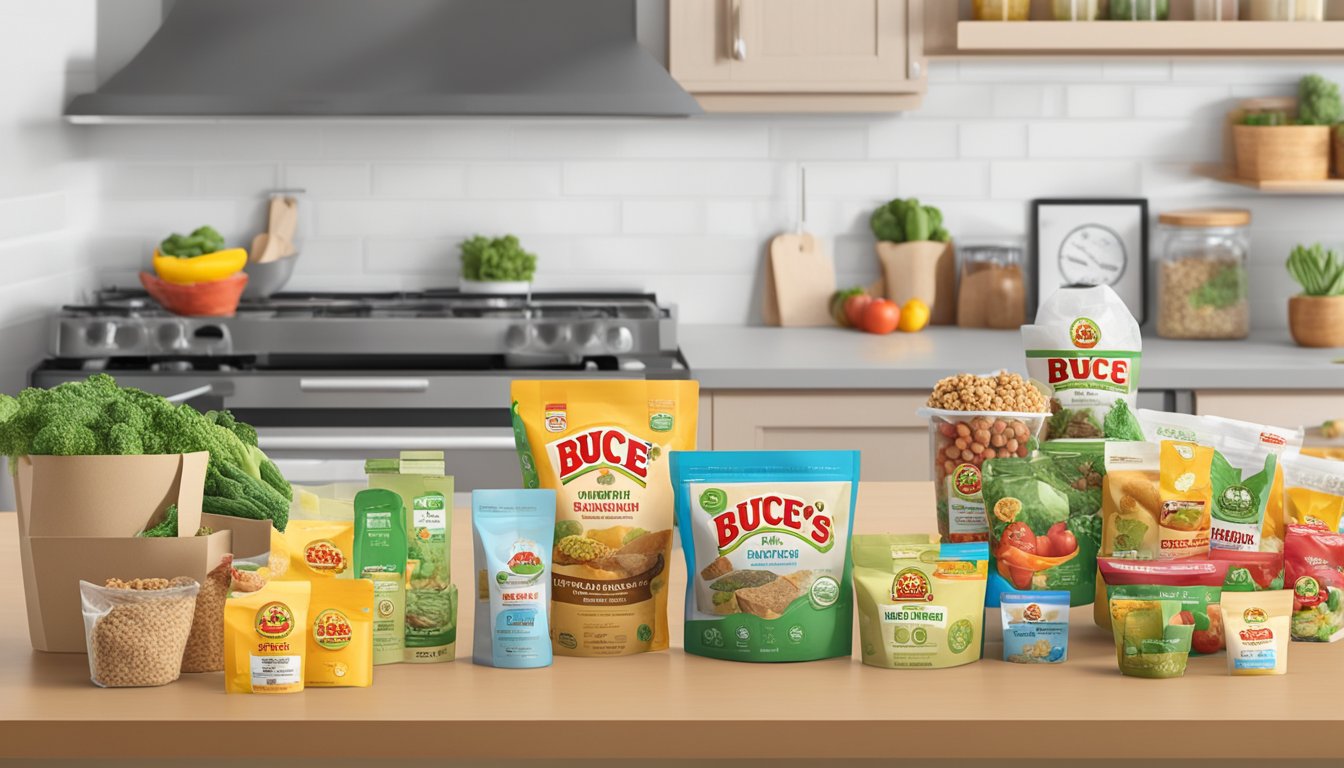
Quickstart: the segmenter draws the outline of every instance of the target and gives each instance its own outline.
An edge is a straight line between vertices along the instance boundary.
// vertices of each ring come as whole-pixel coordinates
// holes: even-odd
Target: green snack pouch
[[[356,494],[354,501],[355,535],[353,558],[356,577],[374,581],[374,647],[373,656],[375,665],[402,662],[404,651],[405,574],[407,563],[407,544],[405,510],[401,496],[393,491],[382,489],[365,489]]]
[[[1225,647],[1225,629],[1220,604],[1223,589],[1230,563],[1225,561],[1194,560],[1158,562],[1102,558],[1099,562],[1100,573],[1106,584],[1108,599],[1163,600],[1175,601],[1181,606],[1173,620],[1192,627],[1188,650],[1196,655],[1214,654]]]
[[[1160,600],[1117,598],[1110,601],[1113,634],[1116,646],[1118,666],[1123,675],[1146,678],[1167,678],[1183,676],[1186,669],[1194,626],[1179,621],[1183,603],[1176,600]]]
[[[450,556],[453,477],[445,475],[443,453],[436,451],[405,451],[396,459],[375,459],[365,462],[370,486],[394,491],[400,495],[406,509],[407,555],[405,609],[405,642],[404,661],[414,663],[451,661],[455,658],[457,591],[451,580]]]

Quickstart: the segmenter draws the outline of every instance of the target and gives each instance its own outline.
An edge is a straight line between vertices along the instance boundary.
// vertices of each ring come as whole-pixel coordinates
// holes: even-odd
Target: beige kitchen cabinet
[[[767,112],[774,111],[891,111],[917,107],[926,85],[922,40],[924,35],[923,0],[669,0],[669,68],[673,76],[709,111]]]
[[[1199,390],[1194,393],[1195,410],[1198,415],[1211,415],[1285,427],[1313,427],[1328,419],[1344,418],[1344,390],[1285,390],[1277,391],[1255,390]]]
[[[712,421],[701,428],[712,431],[713,450],[862,450],[862,479],[866,481],[929,480],[927,424],[916,414],[927,398],[927,392],[885,392],[819,391],[796,392],[738,390],[712,393]]]

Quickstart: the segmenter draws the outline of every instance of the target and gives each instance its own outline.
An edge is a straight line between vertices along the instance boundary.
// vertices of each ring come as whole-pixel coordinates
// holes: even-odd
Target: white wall
[[[1344,81],[1344,66],[1307,62],[1012,60],[934,63],[925,107],[902,116],[709,117],[684,121],[547,120],[254,124],[101,127],[88,129],[89,151],[100,167],[99,267],[120,282],[130,281],[156,237],[211,222],[241,240],[260,223],[261,190],[279,184],[308,189],[303,257],[292,287],[300,289],[411,289],[456,281],[456,243],[469,234],[514,232],[540,254],[540,285],[546,288],[646,288],[680,304],[687,322],[755,323],[758,264],[766,239],[793,224],[797,165],[806,161],[809,175],[809,226],[831,243],[843,283],[864,283],[877,272],[865,218],[876,203],[893,196],[914,196],[941,205],[957,239],[1026,237],[1028,200],[1040,196],[1147,196],[1155,211],[1208,204],[1246,206],[1254,211],[1253,322],[1258,327],[1283,327],[1289,286],[1281,265],[1292,242],[1344,239],[1338,199],[1264,197],[1194,177],[1190,165],[1220,159],[1222,114],[1239,97],[1290,92],[1301,73],[1318,70]]]
[[[91,168],[78,162],[79,148],[77,133],[59,120],[68,96],[90,89],[94,83],[93,59],[95,20],[95,0],[46,0],[45,2],[0,2],[0,392],[14,392],[26,383],[28,368],[44,353],[47,344],[46,321],[54,307],[77,298],[89,284],[91,262],[76,244],[74,233],[86,226],[95,207]]]

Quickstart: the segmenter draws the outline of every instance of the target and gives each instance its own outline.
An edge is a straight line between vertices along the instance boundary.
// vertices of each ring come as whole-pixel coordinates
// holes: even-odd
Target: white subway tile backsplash
[[[715,115],[689,121],[635,120],[608,122],[593,121],[552,123],[524,121],[513,128],[513,156],[520,159],[609,159],[742,159],[767,158],[770,149],[769,124],[755,119]]]
[[[1208,85],[1165,85],[1143,86],[1135,88],[1135,116],[1139,118],[1183,118],[1212,110],[1224,112],[1233,107],[1229,85],[1224,84]]]
[[[212,225],[230,240],[251,239],[251,233],[244,232],[243,203],[235,199],[160,199],[156,200],[105,200],[99,205],[97,230],[104,233],[149,235],[153,237],[162,237],[171,232],[188,232],[204,224]]]
[[[853,126],[847,125],[833,127],[809,126],[772,128],[770,132],[770,156],[776,158],[806,160],[834,160],[863,159],[867,154],[869,133],[866,125]]]
[[[1171,63],[1167,61],[1135,60],[1114,60],[1102,62],[1102,79],[1108,81],[1137,82],[1156,82],[1171,80]]]
[[[996,161],[991,164],[991,197],[998,199],[1016,199],[1024,202],[1040,197],[1097,196],[1104,197],[1133,196],[1140,192],[1138,163],[1130,161],[1036,161]]]
[[[362,197],[370,194],[372,173],[369,165],[362,163],[349,163],[347,164],[304,164],[286,165],[282,170],[282,187],[294,189],[303,189],[311,198]]]
[[[619,231],[620,219],[619,202],[562,200],[548,201],[411,201],[366,200],[362,201],[329,201],[318,204],[316,220],[317,234],[324,237],[383,236],[431,237],[448,233],[516,234],[520,236],[539,234],[613,234]]]
[[[997,121],[967,121],[959,126],[959,155],[963,158],[987,159],[998,158],[1013,158],[1025,156],[1027,152],[1027,124],[1023,122]]]
[[[411,238],[405,237],[370,237],[365,241],[363,269],[366,273],[374,275],[402,274],[433,275],[455,280],[459,274],[460,260],[458,246],[464,236],[450,238],[436,237]]]
[[[913,161],[901,163],[899,167],[900,188],[903,195],[909,197],[983,198],[989,193],[989,166],[987,162],[968,161],[944,162],[940,161]]]
[[[958,153],[957,123],[949,121],[932,122],[895,118],[876,123],[869,129],[868,142],[868,157],[882,159],[913,159],[956,158]]]
[[[708,195],[729,197],[734,196],[769,196],[783,179],[781,168],[774,164],[763,162],[608,162],[568,162],[564,169],[564,189],[566,194],[590,196],[691,196]]]
[[[112,198],[139,198],[190,197],[195,193],[196,168],[183,164],[142,164],[104,164],[98,175],[101,196]]]
[[[908,116],[913,120],[987,117],[994,114],[993,108],[996,88],[987,84],[952,82],[946,82],[930,88],[924,95],[920,108]]]
[[[547,198],[560,196],[562,192],[562,169],[559,163],[533,163],[498,162],[494,163],[475,163],[466,168],[466,195],[472,198],[483,199]]]
[[[871,161],[859,163],[808,163],[807,168],[807,192],[810,198],[890,197],[896,194],[899,188],[897,163],[884,161]]]
[[[1069,85],[1066,90],[1066,113],[1069,118],[1105,118],[1116,119],[1130,117],[1134,111],[1134,92],[1132,87],[1127,85],[1107,85],[1088,84],[1086,85]]]
[[[299,260],[295,265],[295,274],[314,275],[360,273],[364,267],[364,248],[362,240],[358,238],[307,238],[300,244],[298,256]]]
[[[992,88],[992,116],[998,117],[1035,118],[1049,118],[1063,116],[1065,107],[1064,87],[1058,85],[1019,85],[1011,83],[1006,83]]]
[[[412,199],[458,198],[466,195],[466,173],[464,168],[458,165],[399,163],[395,164],[378,164],[373,167],[373,191],[375,196],[382,197]]]
[[[627,234],[646,235],[681,235],[698,234],[704,230],[704,206],[700,201],[648,201],[632,200],[621,203],[622,232]]]
[[[635,275],[648,274],[705,275],[749,274],[754,271],[764,250],[761,240],[750,237],[692,237],[638,237],[580,238],[574,245],[569,268],[578,273],[600,273],[617,272]]]
[[[959,81],[966,82],[1018,83],[1052,83],[1080,81],[1096,81],[1102,79],[1103,62],[1095,59],[1075,59],[1035,60],[1028,58],[993,58],[980,60],[964,60],[960,62]]]
[[[1108,159],[1115,158],[1181,159],[1195,161],[1215,160],[1221,157],[1221,147],[1207,139],[1209,133],[1204,127],[1191,121],[1131,121],[1118,122],[1053,121],[1031,124],[1028,134],[1030,156],[1044,158]]]
[[[8,197],[0,198],[0,241],[58,232],[66,225],[66,195],[56,192],[17,197]]]
[[[208,165],[197,168],[197,193],[203,197],[231,197],[257,195],[277,187],[278,171],[276,165]]]

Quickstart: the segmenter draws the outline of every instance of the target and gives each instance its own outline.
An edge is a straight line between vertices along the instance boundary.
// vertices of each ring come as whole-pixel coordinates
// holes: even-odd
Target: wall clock
[[[1036,268],[1035,297],[1037,304],[1061,286],[1109,285],[1118,293],[1140,324],[1144,323],[1146,299],[1147,229],[1147,201],[1142,199],[1104,199],[1098,200],[1045,199],[1033,201],[1033,249]]]

